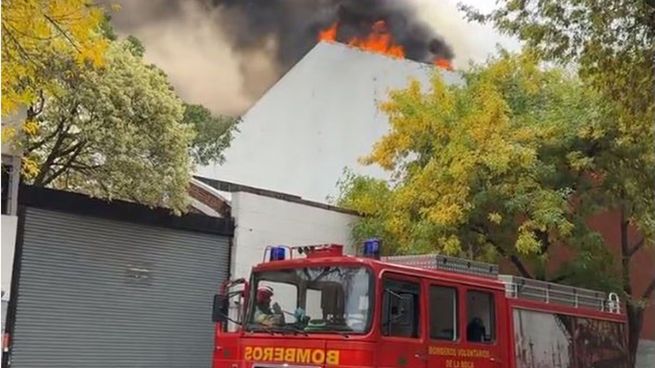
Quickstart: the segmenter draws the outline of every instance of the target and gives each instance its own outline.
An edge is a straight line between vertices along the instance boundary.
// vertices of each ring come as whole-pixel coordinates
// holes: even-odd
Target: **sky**
[[[178,93],[186,102],[205,105],[215,114],[240,116],[278,80],[288,67],[280,67],[271,56],[276,48],[275,40],[263,37],[259,49],[237,50],[229,43],[234,37],[219,26],[226,20],[219,10],[208,11],[192,0],[116,0],[122,8],[112,14],[112,22],[120,35],[132,34],[139,38],[146,48],[146,59],[164,70]],[[492,27],[467,22],[457,8],[458,2],[474,6],[483,11],[492,10],[495,0],[404,0],[417,7],[420,18],[435,29],[453,49],[455,55],[454,64],[456,68],[465,68],[470,61],[482,62],[495,53],[499,44],[512,51],[520,48],[518,41],[498,34]]]

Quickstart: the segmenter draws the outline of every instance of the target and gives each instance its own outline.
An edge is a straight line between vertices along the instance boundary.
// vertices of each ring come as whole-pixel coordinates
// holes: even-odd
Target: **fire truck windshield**
[[[261,272],[253,274],[251,301],[247,317],[246,329],[252,331],[293,331],[305,334],[314,333],[363,333],[369,330],[372,304],[372,282],[371,275],[367,268],[342,266],[295,268]]]

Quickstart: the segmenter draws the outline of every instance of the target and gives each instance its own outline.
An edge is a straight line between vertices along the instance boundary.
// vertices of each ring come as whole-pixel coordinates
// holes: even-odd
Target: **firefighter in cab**
[[[254,314],[254,319],[256,323],[266,326],[280,326],[285,324],[284,316],[281,308],[278,303],[274,303],[271,305],[273,294],[273,289],[268,286],[262,286],[257,290],[256,297],[256,306]]]

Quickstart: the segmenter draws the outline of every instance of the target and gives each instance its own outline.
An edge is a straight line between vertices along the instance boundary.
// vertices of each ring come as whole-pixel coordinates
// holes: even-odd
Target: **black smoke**
[[[362,37],[370,33],[375,23],[383,19],[395,41],[404,47],[407,59],[429,63],[437,57],[452,60],[453,51],[432,26],[421,20],[414,0],[98,0],[107,7],[117,1],[122,9],[111,13],[112,23],[121,36],[131,34],[142,40],[145,47],[147,60],[156,64],[164,70],[182,98],[190,102],[202,104],[211,108],[213,112],[234,115],[241,114],[312,48],[317,42],[319,32],[339,21],[337,39],[344,42],[354,36]]]
[[[273,37],[277,42],[276,57],[282,69],[287,69],[294,64],[316,44],[319,32],[336,22],[340,23],[336,40],[343,42],[354,37],[362,37],[370,33],[374,23],[383,19],[395,42],[403,46],[407,58],[417,61],[431,63],[436,57],[450,60],[454,57],[452,49],[432,27],[419,19],[417,11],[409,0],[208,0],[203,3],[210,11],[214,8],[219,8],[223,28],[234,49],[248,49],[261,47],[266,37]]]

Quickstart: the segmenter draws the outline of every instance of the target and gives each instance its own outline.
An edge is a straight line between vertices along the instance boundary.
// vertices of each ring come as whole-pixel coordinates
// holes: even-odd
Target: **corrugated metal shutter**
[[[213,338],[211,315],[212,295],[228,274],[229,242],[228,237],[81,216],[62,212],[28,208],[26,212],[20,282],[13,342],[12,367],[22,368],[53,367],[210,367]]]

